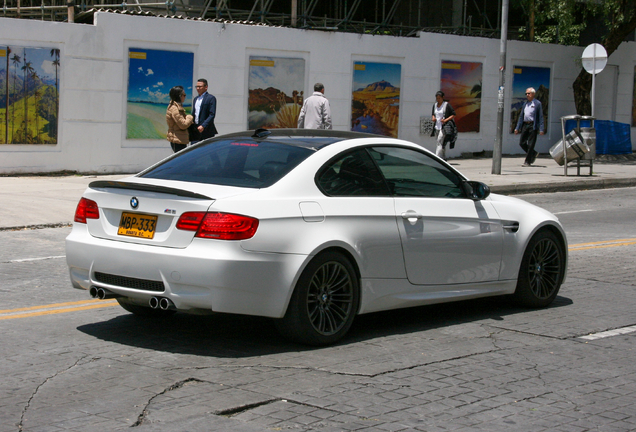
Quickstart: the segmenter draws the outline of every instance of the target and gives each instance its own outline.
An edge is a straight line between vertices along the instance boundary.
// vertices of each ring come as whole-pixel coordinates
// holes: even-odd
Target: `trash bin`
[[[563,165],[566,161],[572,161],[576,159],[584,158],[590,151],[590,149],[582,135],[578,130],[573,129],[563,139],[558,141],[549,151],[551,156],[559,165]],[[565,141],[566,145],[565,144],[566,153],[564,153],[563,142]]]
[[[568,175],[567,169],[570,164],[576,163],[577,175],[580,175],[580,170],[581,166],[589,166],[590,170],[589,176],[593,174],[593,162],[596,156],[596,131],[594,127],[594,118],[589,116],[572,115],[561,117],[563,139],[556,143],[550,150],[550,154],[558,164],[564,166],[564,176]],[[576,120],[576,127],[566,134],[566,122]],[[581,127],[581,121],[590,124],[590,127]]]

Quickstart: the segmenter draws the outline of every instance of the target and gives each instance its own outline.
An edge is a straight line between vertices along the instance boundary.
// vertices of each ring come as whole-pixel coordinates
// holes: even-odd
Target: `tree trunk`
[[[591,116],[591,98],[592,76],[583,67],[573,84],[573,89],[576,112],[578,115]]]

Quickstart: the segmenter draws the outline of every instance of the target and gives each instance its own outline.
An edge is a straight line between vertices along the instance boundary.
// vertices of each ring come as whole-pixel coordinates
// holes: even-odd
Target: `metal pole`
[[[502,22],[501,29],[500,52],[499,84],[498,93],[497,133],[493,150],[492,174],[501,174],[502,143],[504,116],[504,89],[505,77],[506,55],[507,34],[508,20],[508,8],[509,0],[503,0],[502,5]]]
[[[595,86],[596,64],[596,45],[594,45],[593,47],[593,51],[592,62],[593,60],[592,69],[592,85],[591,106],[591,116],[594,117],[595,95]]]

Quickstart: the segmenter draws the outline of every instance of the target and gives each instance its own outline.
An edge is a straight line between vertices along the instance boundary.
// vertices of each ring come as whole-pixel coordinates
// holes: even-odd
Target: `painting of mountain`
[[[254,56],[249,58],[248,100],[248,129],[267,128],[296,128],[298,117],[304,100],[305,68],[305,60],[301,58],[261,57]]]
[[[445,99],[449,101],[456,113],[455,121],[459,132],[480,132],[480,120],[483,64],[478,62],[469,62],[451,61],[443,60],[441,67],[441,90],[445,95]]]
[[[354,62],[352,102],[351,130],[394,137],[398,137],[400,100],[401,64],[364,62]]]
[[[513,71],[513,79],[510,118],[509,132],[513,134],[523,106],[526,101],[525,89],[531,87],[536,90],[535,98],[541,102],[543,110],[544,118],[545,132],[547,132],[549,121],[549,104],[550,68],[521,66],[514,66]]]
[[[0,144],[57,144],[59,100],[59,82],[60,50],[56,48],[37,48],[13,46],[2,46],[0,50]]]

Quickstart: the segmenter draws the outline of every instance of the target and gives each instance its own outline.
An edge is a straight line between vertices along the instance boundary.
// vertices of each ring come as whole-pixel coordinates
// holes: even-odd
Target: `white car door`
[[[498,280],[501,265],[503,242],[502,224],[490,202],[486,200],[476,201],[465,197],[460,185],[460,178],[455,172],[428,155],[411,149],[387,146],[370,149],[371,154],[380,168],[394,197],[397,223],[401,238],[407,277],[412,284],[427,285],[466,284]]]

